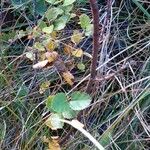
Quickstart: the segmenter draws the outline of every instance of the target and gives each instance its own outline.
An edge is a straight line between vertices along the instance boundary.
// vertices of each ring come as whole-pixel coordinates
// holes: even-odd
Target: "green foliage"
[[[59,3],[63,0],[44,0],[47,2],[54,5]]]
[[[77,113],[78,112],[73,110],[69,107],[70,108],[66,111],[62,113],[63,117],[67,119],[72,119],[76,117]]]
[[[75,92],[71,94],[71,101],[68,103],[70,103],[70,107],[74,110],[82,110],[89,106],[91,102],[91,98],[88,94],[81,92]]]
[[[59,31],[57,30],[61,30],[65,28],[66,24],[67,23],[69,19],[69,15],[65,15],[60,17],[54,22],[54,30]]]
[[[27,95],[29,91],[27,87],[25,85],[21,85],[18,91],[16,96],[17,98],[21,98]]]
[[[46,104],[47,108],[53,113],[58,114],[62,116],[62,118],[70,119],[75,118],[78,112],[79,111],[84,109],[89,106],[89,105],[91,102],[91,98],[88,94],[81,92],[77,91],[79,92],[75,92],[71,94],[71,95],[67,97],[65,94],[66,93],[58,93],[54,96],[52,96],[48,97]],[[49,118],[50,120],[52,119],[50,118]],[[70,101],[68,100],[71,99]],[[57,117],[56,120],[58,119]]]
[[[49,9],[48,9],[45,16],[46,16],[46,18],[50,21],[54,20],[59,16],[57,15],[61,15],[63,12],[63,10],[57,7],[53,7]]]
[[[52,5],[50,7],[47,11],[46,10],[45,17],[48,21],[49,22],[48,27],[50,26],[51,27],[50,29],[46,28],[46,33],[51,33],[53,30],[58,31],[64,29],[66,25],[74,15],[71,12],[73,8],[73,4],[75,1],[76,0],[71,1],[69,0],[65,0],[62,6],[62,1],[60,0],[47,0],[45,1]],[[54,29],[53,27],[54,25]],[[49,30],[51,31],[48,31]]]
[[[88,28],[86,27],[89,26],[90,22],[90,20],[89,16],[85,15],[87,14],[82,14],[80,17],[80,23],[82,28],[84,29]]]
[[[76,0],[64,0],[64,1],[63,5],[66,6],[73,4]]]
[[[53,135],[51,131],[43,125],[43,121],[48,118],[45,124],[52,129],[65,129],[57,131],[60,136],[61,141],[69,130],[60,119],[71,120],[76,118],[80,110],[89,107],[90,102],[87,95],[81,92],[75,92],[71,94],[56,93],[62,89],[66,92],[72,91],[74,85],[78,85],[77,90],[84,90],[87,80],[83,82],[85,78],[90,72],[89,68],[91,61],[91,48],[92,42],[91,38],[85,39],[85,36],[91,36],[93,28],[89,4],[88,0],[32,0],[2,0],[2,12],[8,13],[3,19],[2,30],[0,37],[0,43],[1,47],[0,56],[1,67],[0,80],[0,112],[1,116],[0,131],[0,143],[1,149],[9,149],[16,146],[22,149],[38,149],[39,145],[46,149],[42,140],[43,136],[51,137]],[[108,11],[109,9],[102,0],[97,0],[101,9],[100,18],[107,12],[114,14],[108,18],[108,22],[103,28],[104,34],[101,49],[113,60],[106,63],[106,68],[102,73],[104,76],[104,80],[98,75],[96,79],[96,90],[92,95],[94,95],[94,102],[84,121],[88,129],[98,140],[103,145],[110,149],[140,149],[148,149],[147,131],[150,107],[149,77],[149,45],[145,46],[149,41],[149,15],[147,2],[135,0],[129,1],[115,1],[111,7],[112,12]],[[55,69],[51,69],[54,65],[55,61],[50,62],[42,69],[32,70],[32,64],[41,62],[46,59],[45,52],[56,52],[60,57],[67,68],[69,72],[64,72],[63,77],[60,72],[56,73]],[[75,134],[66,145],[65,149],[88,149],[92,146],[90,142],[79,142],[84,138],[78,134]],[[129,63],[126,69],[115,75],[121,81],[119,82],[113,78],[107,80],[107,75],[120,70],[121,65],[125,65]],[[26,137],[19,139],[18,145],[13,140],[21,136]],[[15,17],[9,21],[9,12]],[[117,55],[123,50],[127,51],[121,55]],[[100,53],[98,57],[103,59],[103,53]],[[42,106],[46,98],[46,108]],[[27,131],[24,136],[22,131]],[[55,95],[50,95],[50,93],[55,93]],[[9,25],[5,24],[7,20]],[[129,46],[134,44],[133,48]],[[51,56],[48,60],[53,59]],[[138,95],[142,92],[141,97]],[[71,76],[71,69],[73,73]],[[76,142],[76,144],[69,144]]]
[[[15,6],[21,5],[25,3],[27,1],[25,0],[11,0],[12,4]]]
[[[48,27],[45,27],[41,30],[44,32],[48,34],[52,33],[54,28],[54,25],[52,25]]]
[[[35,3],[36,7],[35,5],[35,13],[41,15],[42,17],[45,13],[47,9],[47,7],[44,0],[37,0],[36,5]],[[34,11],[32,11],[33,12],[34,14]]]
[[[57,113],[61,113],[66,112],[69,108],[69,104],[68,104],[66,95],[63,93],[59,93],[55,95],[54,98],[51,103],[51,107],[53,111]]]
[[[85,29],[85,34],[88,36],[92,34],[92,30],[93,26],[91,23],[91,21],[89,17],[90,16],[85,15],[87,14],[82,14],[80,17],[80,22],[79,23],[81,26],[84,31]]]
[[[78,63],[77,66],[79,70],[84,71],[85,69],[85,65],[82,63]]]
[[[45,51],[45,49],[43,45],[41,43],[37,42],[34,44],[34,48],[40,51]]]

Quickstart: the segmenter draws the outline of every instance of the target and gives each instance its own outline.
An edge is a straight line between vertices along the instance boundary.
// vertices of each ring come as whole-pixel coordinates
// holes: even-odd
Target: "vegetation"
[[[1,0],[0,23],[0,125],[0,149],[5,150],[15,149],[24,150],[41,149],[58,150],[62,149],[67,150],[86,150],[93,149],[124,150],[149,149],[150,133],[150,17],[149,8],[150,2],[146,1],[132,0],[96,0],[9,0]]]

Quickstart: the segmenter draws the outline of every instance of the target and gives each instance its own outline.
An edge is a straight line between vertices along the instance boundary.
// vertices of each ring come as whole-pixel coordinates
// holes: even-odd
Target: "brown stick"
[[[92,13],[93,23],[94,27],[93,38],[93,48],[92,52],[93,52],[92,56],[93,56],[91,67],[91,73],[89,83],[88,81],[86,92],[89,93],[90,93],[93,81],[95,81],[96,75],[96,70],[98,57],[99,43],[99,35],[100,37],[99,28],[99,12],[98,7],[97,0],[89,0]],[[72,127],[70,131],[60,142],[60,144],[64,144],[69,137],[70,135],[74,130]],[[77,116],[78,120],[81,120],[81,115],[79,115]],[[78,114],[80,114],[83,112],[81,111],[82,112]]]
[[[99,35],[100,37],[99,28],[99,11],[98,7],[97,0],[89,0],[92,13],[93,23],[94,27],[93,38],[93,48],[92,52],[93,52],[92,56],[93,56],[92,58],[91,71],[90,79],[87,85],[87,87],[86,92],[89,93],[90,93],[92,85],[93,81],[94,82],[96,75],[96,70],[98,57],[99,43]]]

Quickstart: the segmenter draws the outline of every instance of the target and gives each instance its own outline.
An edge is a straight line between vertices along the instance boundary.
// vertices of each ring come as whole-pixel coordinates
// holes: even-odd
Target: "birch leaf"
[[[26,57],[32,61],[35,60],[35,56],[33,52],[31,51],[26,53]]]
[[[59,8],[55,7],[51,8],[46,12],[46,18],[50,20],[55,20],[58,16],[59,15],[63,13],[63,10]]]
[[[41,95],[42,94],[49,88],[50,84],[50,82],[49,81],[45,81],[47,82],[43,82],[40,86],[40,87],[39,91]]]
[[[53,51],[56,47],[56,43],[51,40],[46,44],[46,49],[49,51]]]
[[[73,51],[72,50],[72,55],[76,57],[80,57],[79,58],[83,56],[83,50],[82,49],[78,49]]]
[[[50,128],[53,130],[59,129],[63,128],[64,123],[61,121],[59,120],[62,119],[61,115],[57,114],[53,114],[46,120],[45,124]]]
[[[52,52],[46,52],[45,55],[48,60],[49,63],[53,62],[57,59],[58,55],[58,53],[54,51]]]
[[[81,34],[78,30],[74,30],[73,35],[71,37],[71,41],[76,44],[79,44],[83,38],[82,36],[82,32]]]
[[[75,93],[71,94],[71,101],[68,103],[70,103],[70,107],[74,110],[82,110],[89,106],[91,102],[92,99],[91,98],[88,94],[82,92],[76,91],[78,92],[73,92]]]
[[[48,27],[44,27],[42,30],[43,32],[49,34],[53,32],[54,26],[55,25],[52,25]]]
[[[68,111],[70,109],[67,99],[66,95],[63,93],[58,93],[58,95],[57,93],[51,103],[51,107],[54,111],[58,113],[62,113]]]
[[[58,139],[52,139],[51,141],[50,139],[48,146],[48,150],[61,150],[60,146],[58,142]]]
[[[67,6],[72,4],[77,0],[64,0],[63,6]]]
[[[63,72],[62,77],[63,75],[64,80],[70,85],[72,86],[74,82],[74,77],[68,70],[67,72]]]
[[[40,51],[45,51],[45,50],[44,46],[40,43],[39,42],[35,42],[34,46],[33,47]]]

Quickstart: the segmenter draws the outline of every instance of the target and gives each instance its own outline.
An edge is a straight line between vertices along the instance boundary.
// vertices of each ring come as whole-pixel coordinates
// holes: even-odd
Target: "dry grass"
[[[119,1],[115,0],[112,5],[108,15],[110,19],[107,19],[106,5],[100,2],[99,9],[100,7],[100,23],[104,25],[107,21],[107,25],[103,27],[104,33],[103,39],[101,42],[99,57],[97,70],[98,72],[96,85],[96,90],[91,93],[94,100],[90,107],[88,113],[84,114],[82,120],[85,125],[85,127],[106,149],[119,150],[144,149],[149,149],[150,133],[150,73],[150,25],[148,16],[143,14],[143,10],[139,5],[135,5],[132,0],[123,0]],[[44,125],[44,118],[47,113],[47,109],[45,107],[45,100],[48,95],[57,93],[59,91],[64,91],[67,93],[77,90],[86,91],[86,84],[90,74],[89,67],[90,58],[85,57],[84,63],[87,65],[85,72],[74,72],[75,80],[75,85],[71,88],[65,85],[61,80],[56,68],[45,69],[36,71],[32,69],[32,63],[26,60],[24,55],[27,50],[28,45],[32,45],[33,41],[27,41],[23,39],[18,39],[15,41],[5,40],[1,41],[0,62],[1,66],[0,81],[0,145],[1,149],[9,150],[12,149],[46,149],[46,145],[42,142],[41,137],[46,136],[50,137],[53,133]],[[95,149],[91,142],[78,132],[76,132],[71,134],[67,142],[63,147],[68,150]],[[23,13],[18,10],[11,7],[2,9],[2,11],[9,9],[18,15],[16,23],[9,28],[1,28],[2,33],[5,31],[11,32],[31,26],[37,22],[33,20],[30,20],[27,14]],[[44,95],[39,95],[39,86],[42,82],[48,80],[54,82]],[[66,40],[70,38],[70,33],[73,27],[71,22],[64,31],[64,35],[59,40],[62,44],[66,44]],[[88,53],[91,53],[92,42],[91,41],[91,37],[84,39],[83,43],[79,46]],[[62,138],[69,132],[70,129],[67,125],[64,129],[56,133],[58,135]],[[148,12],[148,1],[138,1],[143,6],[144,10]],[[89,7],[83,6],[87,9],[80,8],[80,4],[78,9],[90,15],[90,11]],[[106,79],[104,78],[112,74],[114,75],[110,78]],[[119,71],[122,66],[123,70]],[[67,57],[63,59],[67,61]]]

